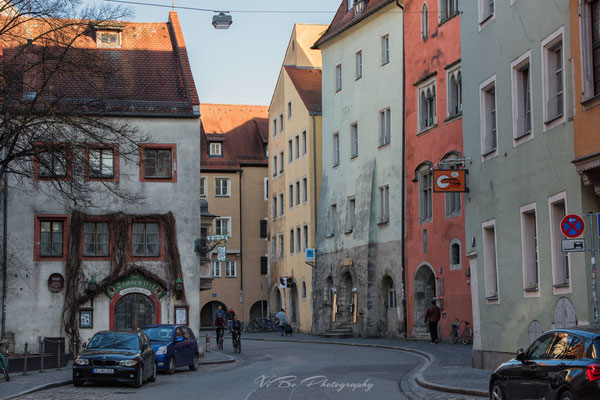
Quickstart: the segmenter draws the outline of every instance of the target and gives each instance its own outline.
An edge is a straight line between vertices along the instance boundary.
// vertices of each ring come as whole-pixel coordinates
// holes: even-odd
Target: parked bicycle
[[[7,340],[3,338],[0,342],[0,369],[1,369],[6,380],[7,381],[11,380],[10,379],[8,371],[8,362],[4,355],[1,349],[7,345]]]
[[[463,320],[462,323],[464,323],[463,329],[460,329],[461,322],[459,319],[455,318],[451,325],[452,330],[451,332],[449,341],[453,344],[457,343],[460,339],[460,342],[466,345],[470,343],[472,339],[472,335],[473,333],[471,328],[469,327],[470,323],[469,321]]]
[[[277,323],[275,319],[273,314],[270,314],[268,318],[256,318],[251,321],[246,328],[246,332],[252,333],[265,332],[273,332],[277,330]]]

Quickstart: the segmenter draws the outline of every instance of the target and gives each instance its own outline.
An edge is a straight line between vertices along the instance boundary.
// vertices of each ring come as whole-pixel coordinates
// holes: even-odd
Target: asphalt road
[[[342,399],[346,400],[361,399],[466,399],[466,397],[425,390],[415,385],[411,374],[421,365],[422,360],[414,354],[392,350],[324,344],[290,343],[263,341],[242,341],[242,355],[233,355],[231,348],[231,342],[227,340],[224,352],[237,358],[235,363],[200,367],[195,373],[183,369],[172,375],[159,374],[156,383],[147,383],[140,389],[110,384],[87,384],[81,388],[66,386],[22,396],[19,400],[105,400],[165,399],[172,400],[197,399],[207,400],[236,399],[244,400],[295,399]]]

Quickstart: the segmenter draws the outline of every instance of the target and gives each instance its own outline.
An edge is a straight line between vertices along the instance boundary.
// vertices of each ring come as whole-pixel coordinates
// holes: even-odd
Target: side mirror
[[[85,349],[87,348],[87,342],[85,342],[82,344],[82,348]]]
[[[180,342],[184,340],[184,337],[179,336],[181,337],[176,337],[176,341],[175,339],[176,342]]]
[[[523,348],[520,348],[517,353],[516,357],[515,357],[517,361],[523,362],[525,359],[525,354]]]
[[[143,343],[142,348],[143,352],[144,351],[148,348],[148,344],[147,343]]]

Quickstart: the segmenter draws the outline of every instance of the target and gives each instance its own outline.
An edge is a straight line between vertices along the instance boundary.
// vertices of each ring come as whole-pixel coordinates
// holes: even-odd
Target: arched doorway
[[[562,297],[557,301],[554,312],[553,329],[573,327],[577,325],[577,321],[575,309],[572,303],[567,297]]]
[[[298,290],[295,281],[289,289],[289,301],[288,318],[290,319],[290,323],[295,324],[299,323],[298,297]]]
[[[347,324],[352,323],[352,316],[351,307],[353,300],[353,281],[350,272],[345,272],[342,276],[341,284],[339,289],[338,296],[338,322]]]
[[[207,303],[202,307],[200,316],[201,320],[201,328],[212,328],[214,325],[214,315],[220,305],[226,314],[228,310],[224,303],[217,301],[212,301]]]
[[[261,300],[256,302],[251,306],[250,313],[250,320],[257,318],[267,317],[268,316],[267,307],[267,302],[263,300]]]
[[[385,275],[381,282],[380,303],[380,316],[381,324],[380,328],[385,332],[390,332],[395,330],[398,322],[398,315],[396,291],[393,279],[389,275]]]
[[[273,289],[271,301],[271,313],[275,313],[279,312],[282,308],[282,300],[280,291],[278,287],[274,287]]]
[[[156,304],[147,296],[140,293],[133,293],[121,297],[116,303],[114,308],[115,316],[115,330],[136,330],[142,326],[149,325],[157,323],[156,316]]]
[[[423,321],[427,309],[430,305],[436,294],[436,282],[434,272],[430,266],[426,264],[422,264],[417,270],[414,280],[414,314],[413,335],[416,336],[426,334],[428,329]]]

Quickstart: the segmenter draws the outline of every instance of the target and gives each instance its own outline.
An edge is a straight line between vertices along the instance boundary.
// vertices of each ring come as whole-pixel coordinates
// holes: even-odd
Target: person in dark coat
[[[227,314],[227,318],[226,318],[228,322],[229,333],[231,334],[232,330],[232,323],[236,315],[234,310],[232,309],[234,308],[230,308]]]
[[[429,323],[429,326],[431,341],[432,344],[437,344],[439,340],[438,339],[438,323],[441,317],[441,312],[440,308],[436,305],[436,301],[434,298],[431,305],[427,310],[425,316],[424,322]]]

